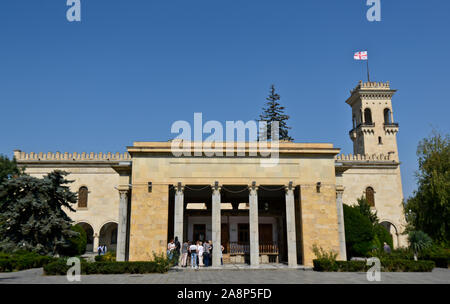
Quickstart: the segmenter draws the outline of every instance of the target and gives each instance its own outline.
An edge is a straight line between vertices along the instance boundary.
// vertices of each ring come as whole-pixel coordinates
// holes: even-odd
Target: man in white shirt
[[[197,247],[194,243],[192,244],[191,244],[189,248],[189,252],[191,253],[191,268],[198,268],[197,261]]]

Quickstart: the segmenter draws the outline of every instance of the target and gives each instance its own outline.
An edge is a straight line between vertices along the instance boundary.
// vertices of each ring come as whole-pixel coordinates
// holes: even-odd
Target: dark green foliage
[[[95,261],[97,262],[101,262],[116,261],[116,252],[114,251],[109,251],[105,254],[101,255],[96,255],[95,257]]]
[[[422,231],[410,231],[408,235],[408,240],[410,247],[410,248],[416,255],[423,251],[424,250],[431,247],[432,245],[432,241],[430,237],[425,233]]]
[[[25,175],[5,180],[0,186],[0,250],[9,252],[13,252],[22,249],[43,254],[57,254],[67,246],[67,240],[78,234],[70,229],[72,221],[62,208],[74,211],[71,205],[77,202],[77,195],[71,192],[67,184],[70,182],[63,177],[68,174],[61,171],[54,171],[41,179]]]
[[[449,200],[450,196],[450,134],[441,135],[437,131],[433,130],[432,135],[422,140],[418,145],[417,152],[419,169],[417,173],[418,184],[418,188],[408,200],[405,206],[405,213],[407,221],[409,225],[408,230],[420,230],[425,232],[435,241],[444,245],[450,245],[450,204]]]
[[[56,260],[55,258],[49,256],[45,256],[30,252],[26,252],[20,251],[22,252],[17,252],[13,254],[0,253],[0,272],[7,272],[16,271],[34,268],[38,268],[42,267],[47,264]]]
[[[63,248],[62,248],[60,253],[65,256],[76,256],[81,255],[85,253],[87,241],[87,237],[86,233],[82,227],[77,225],[71,226],[71,230],[77,233],[77,235],[70,237],[67,242],[67,247]]]
[[[0,183],[4,180],[23,174],[23,169],[17,167],[17,164],[15,159],[9,160],[9,158],[3,155],[0,155]]]
[[[348,257],[361,256],[367,256],[370,251],[372,250],[372,246],[374,237],[374,231],[373,226],[369,219],[361,214],[357,208],[351,207],[344,204],[343,206],[344,214],[346,245],[347,253]]]
[[[274,85],[272,85],[269,96],[265,99],[267,100],[265,109],[263,107],[263,113],[259,116],[259,121],[263,121],[267,122],[267,136],[267,140],[271,139],[271,124],[274,120],[279,122],[279,140],[293,141],[293,138],[289,137],[288,130],[292,128],[287,126],[286,122],[290,117],[284,113],[285,108],[278,102],[280,99],[280,95],[276,93]],[[266,138],[259,137],[262,140]]]
[[[167,258],[162,260],[156,260],[144,262],[94,262],[90,263],[83,260],[81,262],[81,274],[134,274],[157,273],[164,273],[168,271],[171,265]],[[66,260],[62,259],[44,266],[44,273],[47,275],[65,275],[70,267],[66,265]]]
[[[392,235],[388,232],[386,228],[379,224],[375,224],[374,227],[374,231],[375,235],[374,240],[374,245],[377,249],[382,250],[383,250],[385,241],[388,245],[389,245],[392,250],[393,248],[393,242]]]
[[[379,220],[376,211],[372,211],[370,206],[367,201],[367,200],[363,195],[361,198],[357,199],[357,204],[354,208],[358,208],[361,214],[369,219],[373,225],[378,224]]]
[[[431,272],[435,266],[435,263],[432,261],[415,261],[411,260],[389,259],[380,259],[381,265],[381,271],[386,272]],[[313,260],[314,268],[315,271],[335,272],[366,272],[373,266],[368,266],[365,261],[337,261],[334,263],[330,263],[330,261],[324,260],[317,260]]]
[[[435,262],[436,263],[436,267],[444,268],[448,268],[450,265],[450,249],[442,247],[437,245],[435,245],[423,250],[419,255],[419,259],[427,260],[431,260]]]

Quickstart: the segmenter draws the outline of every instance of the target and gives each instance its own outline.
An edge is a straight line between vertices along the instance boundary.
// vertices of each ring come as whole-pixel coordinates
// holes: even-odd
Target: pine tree
[[[278,101],[280,100],[280,95],[276,93],[275,86],[272,84],[269,96],[265,99],[267,100],[266,105],[263,109],[263,113],[259,116],[259,121],[263,121],[267,122],[267,136],[261,137],[258,138],[263,139],[268,138],[268,140],[272,139],[272,133],[271,129],[273,121],[279,121],[279,140],[293,141],[293,138],[289,136],[288,131],[291,128],[287,126],[286,122],[290,117],[284,113],[285,107],[281,105]]]
[[[1,182],[6,179],[23,174],[23,169],[18,167],[15,159],[9,160],[8,156],[0,155],[0,182]]]
[[[71,192],[67,184],[71,182],[64,178],[68,173],[61,171],[54,171],[41,179],[25,175],[5,180],[0,186],[0,250],[13,251],[22,249],[36,252],[42,254],[54,254],[58,253],[70,244],[68,239],[79,234],[71,230],[72,221],[63,209],[64,207],[71,211],[76,211],[70,206],[78,201],[76,193]]]

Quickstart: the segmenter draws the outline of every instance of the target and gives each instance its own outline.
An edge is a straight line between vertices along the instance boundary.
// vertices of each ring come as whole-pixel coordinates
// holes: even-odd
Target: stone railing
[[[344,154],[340,154],[335,157],[336,162],[337,161],[391,161],[395,160],[389,155],[381,154],[376,154],[370,155],[368,154],[364,155],[358,154],[354,155],[350,154],[346,155]]]
[[[81,161],[131,161],[131,156],[127,152],[123,153],[110,153],[112,152],[104,153],[92,153],[94,152],[88,153],[84,152],[80,153],[75,152],[73,153],[63,152],[65,153],[58,152],[54,153],[50,152],[46,153],[41,152],[37,153],[32,152],[28,153],[23,152],[19,150],[14,151],[14,155],[17,161]]]

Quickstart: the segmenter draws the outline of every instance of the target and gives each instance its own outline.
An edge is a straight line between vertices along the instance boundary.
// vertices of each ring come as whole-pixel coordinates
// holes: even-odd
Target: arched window
[[[371,187],[367,187],[366,190],[366,198],[369,205],[369,206],[374,207],[376,207],[375,206],[374,189]]]
[[[390,109],[386,108],[385,110],[384,108],[384,122],[385,124],[389,124],[393,123],[391,121],[391,113]]]
[[[364,119],[366,124],[372,124],[372,119],[371,110],[368,108],[367,107],[364,111]]]
[[[356,119],[354,114],[352,118],[353,129],[356,128]]]
[[[378,138],[378,144],[381,145],[382,143],[382,138],[380,135]]]
[[[88,188],[84,186],[83,186],[79,188],[78,195],[78,207],[81,208],[87,208],[88,196]]]

